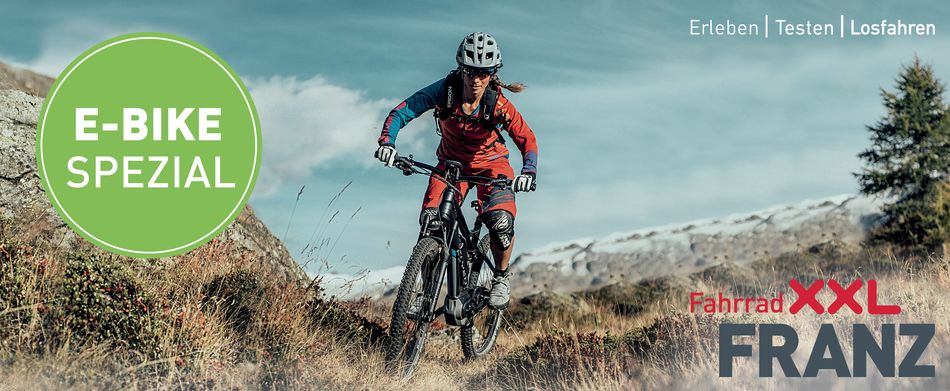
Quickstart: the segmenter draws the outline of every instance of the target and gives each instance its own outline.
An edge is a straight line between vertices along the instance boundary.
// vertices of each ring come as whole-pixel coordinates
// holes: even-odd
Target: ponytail
[[[491,85],[500,87],[512,92],[517,93],[521,92],[527,87],[524,83],[517,82],[506,84],[500,80],[496,74],[492,76],[490,83]]]

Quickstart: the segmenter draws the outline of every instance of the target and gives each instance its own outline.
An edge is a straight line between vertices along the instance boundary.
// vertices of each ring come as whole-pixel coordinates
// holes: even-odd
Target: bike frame
[[[441,220],[442,225],[440,230],[433,232],[429,228],[430,218],[422,222],[419,238],[430,236],[442,242],[444,250],[439,262],[431,269],[428,297],[438,297],[444,283],[448,281],[446,297],[441,307],[436,308],[438,299],[432,300],[425,309],[426,316],[419,319],[426,322],[432,322],[440,315],[444,315],[448,325],[465,326],[470,324],[472,315],[477,314],[487,303],[486,298],[474,297],[476,292],[462,292],[463,279],[473,272],[479,272],[482,266],[487,265],[495,274],[499,270],[491,258],[479,252],[477,248],[482,222],[477,218],[472,230],[469,229],[464,216],[460,211],[462,194],[456,183],[463,182],[501,186],[510,185],[510,180],[504,177],[494,178],[461,175],[461,163],[453,161],[445,161],[446,170],[442,170],[426,164],[413,161],[410,154],[410,158],[396,158],[406,176],[414,173],[427,174],[445,182],[447,186],[443,192],[440,200],[437,219]],[[467,270],[470,260],[475,270]],[[418,171],[412,167],[420,168],[425,171]],[[478,204],[475,200],[473,206]]]

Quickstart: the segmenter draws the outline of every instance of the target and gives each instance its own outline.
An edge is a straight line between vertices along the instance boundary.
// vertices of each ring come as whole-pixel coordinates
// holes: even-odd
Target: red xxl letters
[[[798,280],[794,279],[790,282],[790,287],[798,294],[798,298],[789,308],[790,313],[797,314],[806,304],[818,314],[824,313],[825,309],[815,296],[824,286],[826,281],[819,279],[806,288]],[[847,288],[843,288],[836,280],[830,279],[827,286],[835,293],[836,299],[826,308],[829,314],[835,314],[842,306],[846,305],[856,314],[862,313],[863,309],[854,297],[864,282],[859,279],[850,284]],[[878,300],[876,280],[868,280],[868,288],[867,309],[869,314],[882,315],[889,315],[900,314],[901,308],[897,305],[879,305]]]

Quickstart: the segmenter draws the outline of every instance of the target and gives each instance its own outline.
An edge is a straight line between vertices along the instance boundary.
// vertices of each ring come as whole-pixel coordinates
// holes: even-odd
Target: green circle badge
[[[133,257],[156,258],[184,253],[205,243],[224,230],[242,210],[254,186],[261,160],[261,130],[255,107],[244,84],[221,58],[195,42],[176,36],[157,33],[136,33],[107,40],[86,51],[70,64],[52,86],[44,105],[37,125],[37,167],[49,199],[65,222],[78,234],[106,250]]]

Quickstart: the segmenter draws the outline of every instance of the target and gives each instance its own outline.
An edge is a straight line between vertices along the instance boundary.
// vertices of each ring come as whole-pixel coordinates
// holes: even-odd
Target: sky
[[[884,115],[879,89],[891,89],[901,66],[919,55],[944,82],[950,78],[950,5],[946,2],[809,1],[667,2],[614,1],[430,2],[341,1],[337,2],[161,2],[130,7],[126,2],[41,2],[6,3],[0,16],[0,60],[55,76],[74,58],[98,42],[127,32],[156,31],[181,35],[210,48],[231,65],[249,87],[262,121],[264,160],[251,202],[259,216],[311,273],[332,272],[350,274],[404,264],[418,233],[417,221],[426,179],[382,167],[372,156],[383,120],[393,105],[454,69],[454,51],[465,34],[481,30],[496,36],[506,64],[499,75],[506,81],[521,81],[529,86],[522,94],[507,94],[537,135],[540,152],[538,192],[519,194],[515,254],[549,243],[760,209],[768,206],[857,192],[853,174],[862,167],[855,155],[869,146],[867,126]],[[779,37],[690,36],[690,19],[763,24],[764,16],[798,22],[837,23],[841,13],[860,22],[878,23],[883,19],[936,24],[937,34],[929,37]],[[428,112],[400,132],[397,149],[432,162],[439,140]],[[511,164],[518,170],[522,161],[513,152]]]

